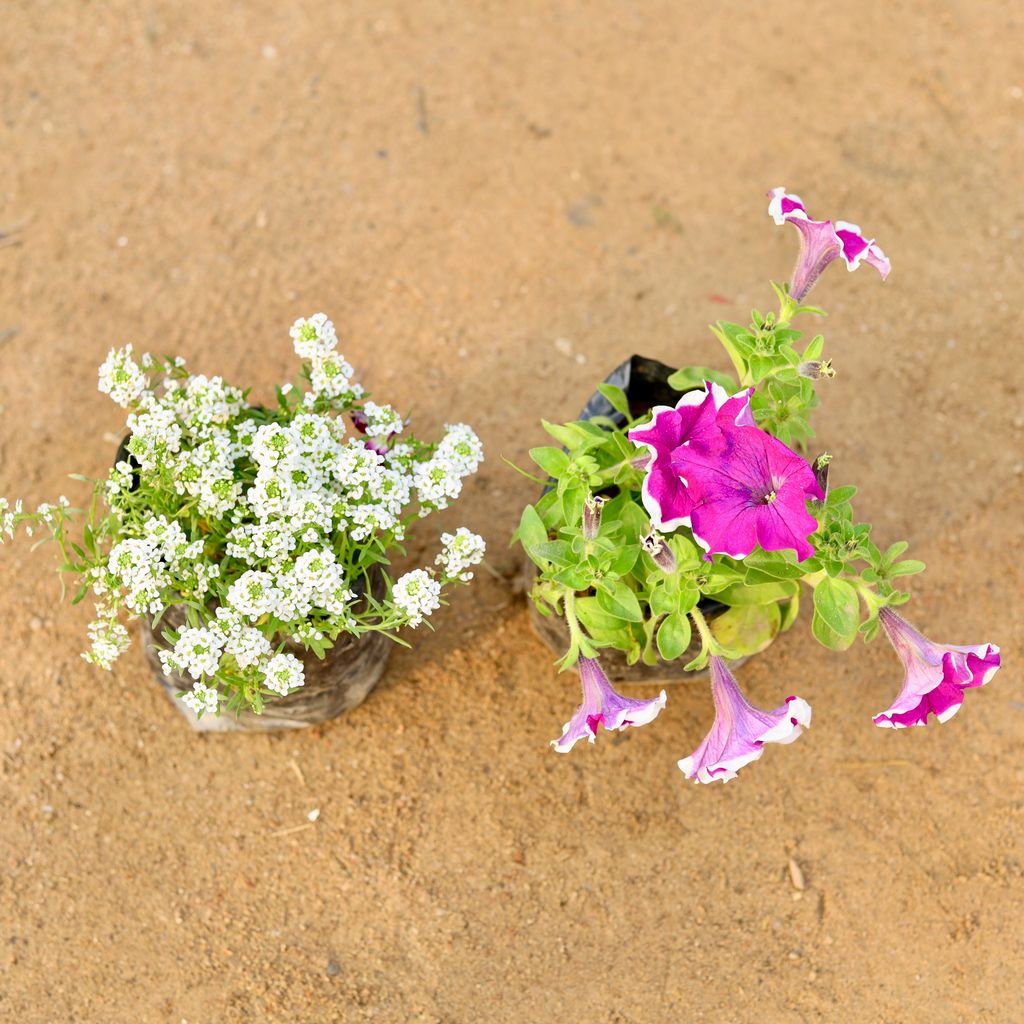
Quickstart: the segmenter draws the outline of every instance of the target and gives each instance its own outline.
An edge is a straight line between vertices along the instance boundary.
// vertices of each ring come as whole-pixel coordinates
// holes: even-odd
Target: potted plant
[[[731,361],[731,374],[697,366],[675,370],[637,356],[624,362],[599,389],[577,421],[543,425],[557,444],[531,450],[544,493],[524,511],[515,537],[531,562],[530,604],[542,638],[561,653],[561,670],[579,669],[583,700],[553,746],[567,753],[581,738],[594,742],[599,727],[619,730],[653,721],[667,697],[625,698],[612,687],[612,680],[673,679],[709,668],[715,718],[706,739],[678,766],[698,783],[732,779],[740,767],[761,756],[765,742],[791,742],[811,720],[811,708],[794,696],[769,712],[752,707],[743,695],[729,667],[762,650],[796,621],[802,600],[810,592],[813,636],[828,649],[846,650],[860,634],[868,642],[883,630],[905,665],[904,685],[890,708],[874,717],[876,725],[897,728],[946,720],[958,711],[966,689],[986,684],[1000,665],[999,648],[988,643],[963,647],[937,644],[922,636],[893,609],[909,600],[901,581],[925,568],[922,562],[904,557],[906,542],[879,546],[853,511],[854,486],[829,487],[830,453],[807,456],[818,385],[835,377],[820,333],[808,339],[794,324],[798,317],[825,315],[805,299],[825,267],[840,259],[851,271],[865,263],[887,278],[891,264],[877,244],[852,223],[811,220],[800,198],[780,188],[769,193],[771,218],[798,229],[800,250],[791,281],[773,285],[779,312],[752,312],[750,325],[720,322],[711,328]]]
[[[96,482],[83,521],[65,498],[31,512],[0,498],[3,533],[47,529],[64,555],[62,569],[78,578],[76,602],[91,594],[97,605],[85,659],[106,670],[130,644],[122,617],[139,620],[154,673],[182,712],[200,729],[265,729],[304,726],[330,718],[361,702],[379,678],[398,630],[420,626],[442,603],[447,587],[468,581],[485,551],[482,539],[463,527],[443,535],[435,564],[392,578],[388,569],[412,523],[459,498],[464,479],[476,471],[483,457],[480,441],[466,424],[448,425],[440,442],[424,442],[409,434],[407,422],[392,407],[372,402],[337,349],[336,331],[324,313],[296,321],[290,331],[296,354],[304,360],[296,383],[277,387],[273,406],[250,404],[247,391],[186,369],[183,358],[136,357],[131,346],[111,351],[99,372],[99,389],[128,411],[126,436],[107,480]]]

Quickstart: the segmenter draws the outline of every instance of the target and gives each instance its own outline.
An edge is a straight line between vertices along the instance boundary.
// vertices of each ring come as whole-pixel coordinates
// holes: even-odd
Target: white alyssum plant
[[[182,358],[136,357],[131,345],[110,352],[99,371],[99,389],[127,411],[128,442],[105,481],[97,481],[80,540],[72,541],[68,528],[75,512],[65,497],[30,512],[0,497],[0,536],[47,527],[64,553],[64,569],[80,576],[77,602],[91,592],[97,605],[84,658],[106,670],[130,645],[123,618],[159,618],[170,605],[186,605],[189,620],[180,630],[164,629],[166,648],[159,655],[164,670],[192,681],[181,697],[197,715],[250,708],[259,713],[268,698],[287,695],[303,685],[303,661],[283,648],[289,641],[321,657],[343,636],[420,626],[441,604],[448,586],[468,581],[484,554],[484,540],[464,527],[441,535],[442,550],[432,566],[414,569],[392,582],[387,568],[413,522],[451,504],[484,458],[480,441],[469,425],[450,423],[437,443],[418,441],[397,409],[370,400],[338,348],[334,323],[321,313],[294,321],[290,334],[302,367],[297,383],[278,386],[273,409],[248,403],[248,392],[214,377],[189,373]],[[384,577],[387,593],[379,600],[370,586],[376,573]]]

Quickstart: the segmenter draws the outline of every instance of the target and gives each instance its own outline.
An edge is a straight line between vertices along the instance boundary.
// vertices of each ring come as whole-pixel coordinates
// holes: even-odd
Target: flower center
[[[777,499],[777,492],[773,489],[767,492],[761,499],[761,503],[768,505],[772,504]]]

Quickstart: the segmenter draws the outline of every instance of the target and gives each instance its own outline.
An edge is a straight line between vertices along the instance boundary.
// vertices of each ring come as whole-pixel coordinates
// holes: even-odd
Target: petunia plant
[[[753,313],[748,325],[720,321],[711,328],[731,362],[731,373],[696,366],[680,369],[666,379],[679,398],[672,404],[638,409],[625,391],[609,382],[598,386],[610,414],[543,426],[557,444],[530,450],[544,495],[524,510],[515,536],[536,568],[530,597],[541,614],[564,618],[566,649],[559,666],[580,669],[584,700],[553,746],[566,753],[580,737],[594,742],[599,727],[618,730],[651,722],[665,704],[665,693],[649,700],[626,699],[616,692],[601,665],[601,652],[615,652],[629,664],[655,666],[686,657],[685,670],[710,669],[715,724],[695,752],[678,763],[686,776],[700,782],[731,779],[740,767],[759,757],[766,742],[790,743],[811,720],[811,708],[792,695],[775,711],[762,711],[748,704],[727,664],[758,652],[796,621],[801,603],[810,597],[812,635],[827,648],[845,651],[859,635],[870,642],[882,628],[906,665],[907,681],[891,708],[874,718],[877,725],[899,727],[949,719],[959,708],[965,689],[985,684],[999,666],[999,649],[992,645],[950,648],[926,640],[892,610],[909,600],[902,581],[924,569],[923,562],[905,556],[906,542],[880,544],[854,511],[855,486],[830,486],[831,453],[814,451],[811,418],[821,388],[836,376],[821,333],[806,333],[802,324],[825,313],[805,300],[824,269],[839,260],[851,271],[868,264],[886,279],[891,265],[878,244],[850,222],[811,220],[801,199],[780,188],[769,193],[769,214],[777,224],[796,227],[801,248],[789,283],[772,284],[779,310]]]
[[[296,354],[303,360],[296,382],[276,387],[273,405],[251,404],[248,393],[217,378],[188,372],[182,358],[136,357],[131,346],[111,351],[99,372],[99,388],[127,411],[127,438],[106,480],[92,482],[92,501],[81,518],[65,498],[31,512],[0,498],[0,535],[49,530],[63,554],[63,570],[78,579],[76,602],[91,594],[97,607],[85,659],[107,670],[130,644],[123,618],[148,618],[164,638],[159,657],[165,673],[189,679],[193,686],[179,695],[197,715],[249,709],[260,714],[268,700],[296,692],[304,683],[303,651],[322,658],[343,638],[378,632],[395,638],[402,627],[417,627],[440,606],[447,587],[469,580],[484,554],[484,540],[464,527],[443,534],[434,565],[413,569],[393,580],[388,568],[412,523],[454,502],[484,457],[478,437],[466,424],[451,424],[437,443],[418,440],[395,408],[372,402],[339,352],[334,324],[322,313],[295,321],[290,333]],[[169,607],[186,608],[186,622],[179,630],[160,625]]]

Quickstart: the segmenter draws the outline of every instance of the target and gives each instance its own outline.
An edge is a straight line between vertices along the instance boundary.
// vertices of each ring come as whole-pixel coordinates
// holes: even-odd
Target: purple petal
[[[771,190],[768,194],[770,200],[768,210],[769,214],[777,225],[782,225],[791,215],[807,215],[802,201],[799,196],[786,193],[784,187],[779,187]]]
[[[838,220],[835,225],[836,234],[839,238],[842,246],[842,255],[849,270],[853,272],[863,261],[876,268],[884,281],[891,270],[891,264],[882,251],[871,239],[866,239],[857,225]]]
[[[594,743],[598,726],[603,725],[608,732],[646,724],[655,718],[665,706],[666,696],[664,689],[656,699],[628,699],[614,690],[597,660],[580,657],[579,667],[583,696],[583,701],[563,730],[562,736],[551,743],[558,753],[568,753],[581,738]]]
[[[700,782],[727,781],[735,777],[739,769],[762,756],[765,742],[787,743],[794,741],[811,722],[811,707],[799,697],[788,697],[783,706],[770,712],[758,709],[749,704],[724,662],[719,657],[712,657],[710,663],[712,693],[715,706],[715,720],[708,734],[692,755],[679,761],[679,766],[686,776]]]
[[[719,553],[742,559],[760,545],[766,551],[794,549],[800,561],[814,553],[807,539],[817,528],[817,521],[806,510],[807,499],[824,497],[810,464],[779,441],[757,427],[736,427],[723,432],[721,444],[683,447],[673,452],[672,465],[687,482],[688,493],[694,502],[689,515],[694,536],[710,554]]]
[[[672,466],[671,453],[683,445],[717,436],[716,415],[723,414],[734,423],[747,421],[751,416],[749,406],[751,388],[730,398],[720,385],[707,382],[703,390],[694,390],[683,395],[675,407],[661,406],[653,408],[650,421],[627,432],[631,441],[648,449],[650,459],[642,488],[642,501],[655,527],[665,533],[684,525],[689,525],[692,502],[684,482]]]
[[[955,715],[963,701],[963,690],[984,686],[1000,667],[1000,652],[997,646],[989,644],[962,646],[937,644],[925,637],[888,607],[879,611],[879,619],[889,639],[904,665],[905,677],[901,691],[888,709],[874,717],[875,724],[881,727],[899,728],[927,724],[929,714],[934,714],[939,723],[947,721]]]

